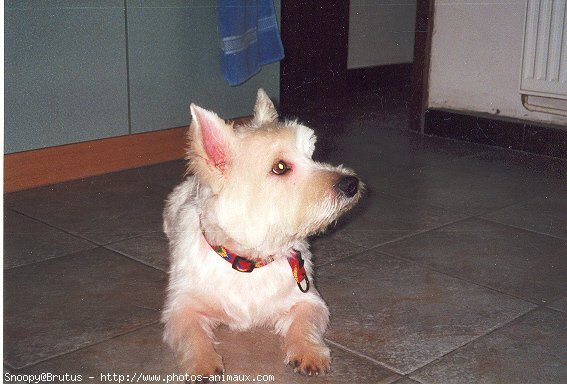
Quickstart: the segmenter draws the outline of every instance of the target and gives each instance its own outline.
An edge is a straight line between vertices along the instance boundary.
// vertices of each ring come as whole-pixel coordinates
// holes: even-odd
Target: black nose
[[[353,176],[343,176],[338,182],[336,186],[346,197],[352,197],[357,193],[358,189],[359,180],[357,177]]]

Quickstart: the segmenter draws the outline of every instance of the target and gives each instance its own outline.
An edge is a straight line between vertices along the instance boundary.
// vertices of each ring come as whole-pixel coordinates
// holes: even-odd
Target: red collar
[[[252,272],[255,268],[259,268],[269,264],[272,260],[261,261],[255,262],[233,253],[221,245],[211,245],[212,249],[224,259],[232,264],[232,268],[239,272]],[[291,254],[286,258],[292,270],[293,275],[300,290],[304,293],[308,291],[310,286],[306,271],[304,267],[304,262],[300,252],[296,250],[292,250]],[[305,290],[300,284],[305,280],[306,284]]]

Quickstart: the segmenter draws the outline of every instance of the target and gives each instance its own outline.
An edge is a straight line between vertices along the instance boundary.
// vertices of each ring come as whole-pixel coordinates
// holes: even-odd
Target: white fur
[[[316,138],[313,130],[305,126],[300,124],[296,124],[297,127],[296,132],[296,144],[299,149],[307,156],[311,158],[315,148]]]
[[[195,177],[190,177],[175,189],[168,200],[164,219],[164,229],[170,241],[171,259],[170,279],[166,307],[162,318],[167,321],[169,313],[176,308],[185,306],[192,297],[206,297],[209,303],[219,303],[229,319],[227,323],[231,328],[243,330],[262,325],[275,326],[274,318],[282,317],[297,301],[305,301],[325,306],[313,285],[308,293],[302,293],[298,288],[284,254],[273,262],[250,273],[237,272],[210,247],[203,236],[199,223],[199,212],[194,202],[199,200],[196,195],[198,190]],[[310,281],[313,281],[311,255],[306,241],[296,242],[293,248],[301,252]],[[278,332],[284,332],[289,325],[278,323]]]
[[[167,297],[162,319],[165,324],[164,340],[174,348],[182,367],[197,374],[211,374],[222,368],[222,361],[213,348],[213,328],[219,324],[225,324],[236,331],[258,326],[267,326],[283,336],[287,362],[297,363],[300,371],[307,374],[327,372],[330,352],[323,342],[323,335],[328,323],[329,312],[313,283],[312,256],[305,238],[324,229],[339,216],[355,204],[359,197],[362,183],[354,196],[347,196],[336,187],[339,180],[354,173],[348,169],[315,162],[311,159],[316,138],[312,130],[296,122],[278,122],[276,109],[265,93],[259,89],[254,118],[250,125],[234,130],[215,114],[192,105],[193,122],[191,126],[188,159],[193,175],[176,187],[167,200],[164,216],[164,231],[168,237],[171,261]],[[211,244],[222,245],[241,256],[254,260],[273,260],[268,264],[249,273],[238,272],[211,248]],[[287,259],[292,250],[300,251],[311,288],[305,294],[298,287]],[[273,166],[280,161],[290,164],[289,171],[282,175],[272,172]]]

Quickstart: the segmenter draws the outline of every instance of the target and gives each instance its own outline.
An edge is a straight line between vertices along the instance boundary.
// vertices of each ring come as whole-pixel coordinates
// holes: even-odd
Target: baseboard
[[[412,63],[403,63],[399,64],[393,64],[362,68],[348,69],[347,74],[347,85],[348,89],[357,91],[375,89],[384,87],[399,86],[406,86],[411,85]]]
[[[470,114],[458,111],[434,109],[428,109],[425,114],[424,130],[425,134],[450,138],[512,149],[559,158],[567,159],[567,130],[551,125],[541,124],[486,114]]]
[[[112,172],[180,159],[184,157],[187,126],[169,129],[65,145],[4,155],[4,193],[13,192]],[[238,125],[250,120],[250,116],[232,120]]]

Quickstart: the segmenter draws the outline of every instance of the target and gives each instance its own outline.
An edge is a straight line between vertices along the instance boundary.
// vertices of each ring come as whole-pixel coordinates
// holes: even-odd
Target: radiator
[[[524,42],[520,86],[520,94],[527,95],[563,99],[567,100],[567,0],[527,0],[527,4],[524,35]]]

